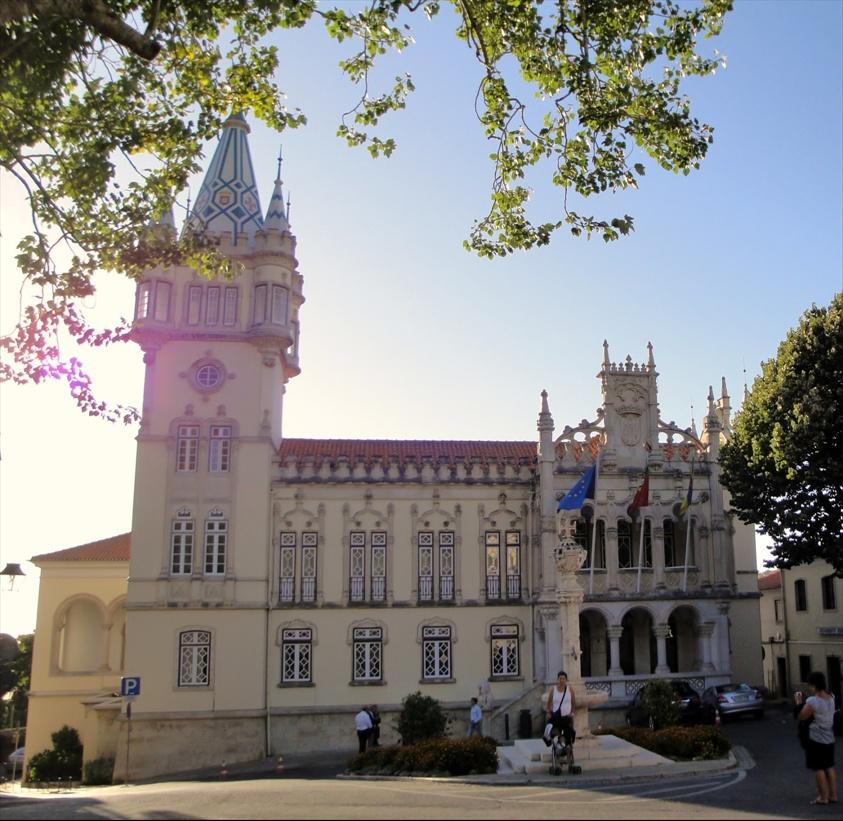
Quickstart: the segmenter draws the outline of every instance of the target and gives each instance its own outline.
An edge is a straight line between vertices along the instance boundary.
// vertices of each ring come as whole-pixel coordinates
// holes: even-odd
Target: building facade
[[[120,673],[143,679],[131,722],[133,777],[331,746],[353,749],[352,715],[365,703],[381,706],[384,741],[395,740],[390,719],[406,695],[420,689],[465,721],[471,696],[483,695],[487,733],[505,737],[524,708],[538,714],[540,696],[559,669],[579,667],[589,689],[607,694],[606,710],[621,709],[652,676],[688,678],[697,689],[735,679],[761,681],[760,621],[753,530],[732,518],[719,478],[718,449],[729,434],[730,406],[725,383],[717,400],[710,389],[703,435],[659,418],[656,362],[650,345],[643,361],[613,361],[605,342],[599,376],[602,401],[596,419],[556,430],[546,394],[538,402],[537,438],[526,441],[463,441],[295,439],[282,436],[285,385],[299,373],[299,322],[304,293],[279,175],[266,217],[262,215],[248,148],[248,126],[240,116],[228,119],[186,230],[204,230],[242,271],[234,281],[207,281],[186,268],[151,270],[138,285],[133,335],[147,364],[139,435],[128,582],[125,589],[125,652]],[[578,643],[561,632],[553,555],[558,542],[557,501],[593,464],[597,466],[596,492],[578,516],[576,535],[588,556],[579,576],[585,592]],[[121,778],[127,722],[115,704],[101,705],[99,715],[119,730],[109,736]],[[627,510],[645,478],[649,484],[648,504],[634,515]],[[159,230],[175,230],[166,218]]]

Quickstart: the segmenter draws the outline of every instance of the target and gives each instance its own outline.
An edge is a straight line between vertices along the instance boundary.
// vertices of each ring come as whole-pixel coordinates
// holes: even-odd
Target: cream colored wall
[[[843,580],[835,578],[836,608],[826,610],[823,605],[821,579],[833,573],[833,569],[826,561],[819,560],[782,571],[787,624],[790,684],[793,689],[805,685],[800,681],[799,655],[811,656],[811,670],[818,670],[827,675],[828,656],[836,656],[839,664],[843,657],[843,635],[823,635],[818,632],[821,628],[840,630],[843,620]],[[797,611],[794,585],[799,578],[806,581],[807,611]]]
[[[762,645],[765,651],[763,665],[764,685],[776,694],[779,686],[777,664],[777,659],[786,656],[786,651],[784,642],[785,628],[783,601],[780,607],[782,619],[777,621],[775,613],[775,600],[782,600],[782,594],[781,587],[761,591],[760,609]]]
[[[732,625],[730,629],[732,680],[754,685],[763,684],[763,671],[761,647],[761,633],[759,599],[755,598],[745,598],[732,601],[729,616]]]
[[[42,561],[37,563],[41,570],[27,729],[27,757],[52,746],[50,735],[65,724],[77,728],[85,748],[85,761],[96,756],[99,745],[91,712],[82,702],[92,696],[117,690],[123,672],[119,667],[120,628],[122,624],[122,601],[126,593],[127,563]],[[103,663],[99,669],[81,672],[68,672],[58,668],[59,652],[58,616],[74,601],[86,601],[97,607],[103,615],[104,625],[112,624],[112,631],[104,630],[101,635]]]

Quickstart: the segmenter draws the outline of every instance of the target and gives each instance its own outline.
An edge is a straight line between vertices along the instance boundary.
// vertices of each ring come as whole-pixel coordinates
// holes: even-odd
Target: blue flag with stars
[[[560,499],[557,510],[577,510],[582,508],[586,499],[595,499],[596,474],[597,466],[595,465],[586,471],[582,476],[568,492],[565,496]]]

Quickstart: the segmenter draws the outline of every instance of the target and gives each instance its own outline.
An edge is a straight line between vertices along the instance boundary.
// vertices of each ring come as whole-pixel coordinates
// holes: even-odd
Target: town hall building
[[[717,397],[710,388],[702,433],[660,419],[654,350],[613,360],[607,343],[595,354],[602,403],[595,419],[557,428],[546,393],[536,397],[537,437],[526,441],[343,440],[286,438],[282,430],[287,381],[298,376],[304,285],[278,176],[266,215],[261,208],[243,116],[229,117],[185,230],[203,230],[243,270],[236,279],[209,281],[188,268],[151,269],[138,285],[132,335],[145,360],[131,533],[34,558],[42,573],[26,754],[50,747],[49,734],[66,722],[82,734],[86,761],[103,754],[116,757],[115,778],[124,777],[129,723],[118,690],[121,676],[141,676],[142,690],[132,707],[130,775],[135,778],[306,750],[356,747],[352,718],[362,705],[377,703],[383,716],[382,742],[398,740],[392,724],[405,696],[418,690],[439,700],[464,726],[471,697],[482,696],[485,733],[504,739],[526,709],[537,718],[541,695],[560,669],[579,669],[587,690],[607,695],[591,722],[613,723],[640,687],[654,677],[686,679],[698,690],[733,680],[761,683],[760,623],[753,530],[733,517],[719,478],[718,451],[729,436],[731,407],[724,382]],[[557,502],[591,466],[597,466],[595,491],[579,513],[574,536],[587,555],[578,577],[585,594],[577,644],[561,633],[553,552],[558,544]],[[645,478],[650,488],[645,508],[629,509]],[[154,230],[176,231],[170,216]]]

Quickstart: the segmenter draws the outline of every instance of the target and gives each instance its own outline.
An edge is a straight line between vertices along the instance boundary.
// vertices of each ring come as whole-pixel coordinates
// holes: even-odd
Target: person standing
[[[476,697],[471,698],[470,719],[468,734],[469,738],[473,735],[482,735],[482,710]]]
[[[359,745],[359,753],[366,752],[367,743],[373,727],[372,719],[366,708],[362,708],[355,717],[355,726],[357,733]]]
[[[566,671],[559,671],[556,684],[549,693],[545,707],[548,725],[562,732],[566,746],[572,746],[576,736],[573,723],[573,715],[575,707],[575,698],[573,689],[568,687]],[[546,728],[546,741],[550,741]]]
[[[828,691],[825,675],[821,672],[815,671],[808,676],[808,683],[811,693],[798,715],[800,721],[812,719],[808,729],[808,742],[806,748],[806,767],[814,771],[818,793],[817,797],[810,802],[811,805],[821,805],[838,802],[836,776],[834,766],[835,740],[833,732],[833,719],[835,708],[834,696]],[[802,700],[801,693],[796,693],[797,706]]]

